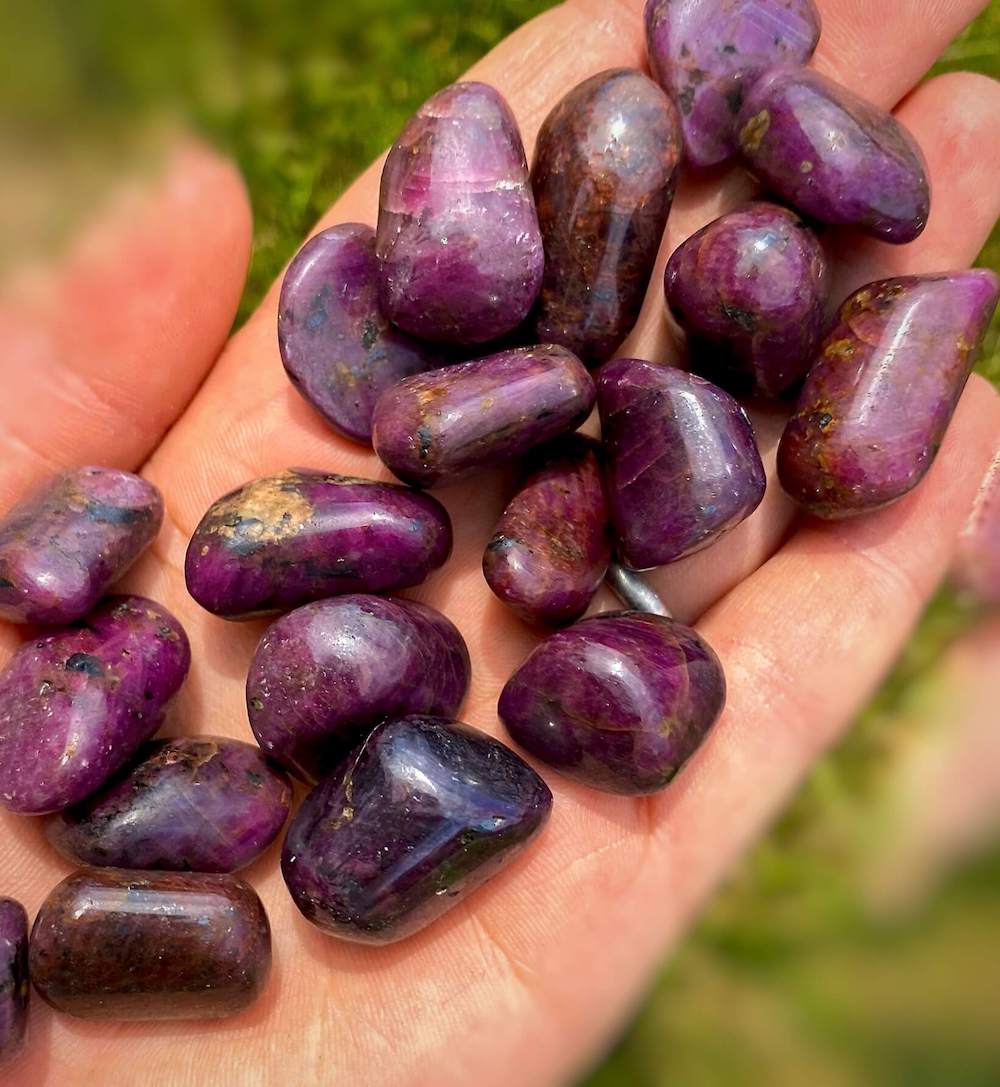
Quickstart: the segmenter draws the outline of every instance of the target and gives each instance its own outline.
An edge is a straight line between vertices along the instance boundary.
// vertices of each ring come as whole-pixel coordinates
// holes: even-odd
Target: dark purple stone
[[[469,654],[460,633],[446,617],[434,609],[412,601],[361,595],[350,595],[305,605],[276,621],[264,635],[252,661],[247,682],[247,704],[251,727],[263,750],[311,783],[327,775],[379,720],[419,713],[453,718],[464,699],[470,680]]]
[[[441,360],[424,345],[395,329],[380,308],[374,231],[366,225],[347,223],[324,230],[306,242],[285,272],[279,302],[278,334],[280,353],[287,373],[302,394],[337,431],[354,440],[370,444],[373,407],[379,395],[398,380],[441,364]]]
[[[815,235],[792,211],[769,203],[757,202],[740,207],[702,228],[672,254],[665,273],[666,296],[672,312],[689,336],[693,366],[709,377],[767,397],[778,397],[802,380],[813,361],[823,333],[828,283],[826,259]],[[730,370],[746,380],[733,380]]]
[[[887,242],[899,244],[912,241],[924,230],[930,210],[930,187],[923,155],[910,133],[890,114],[875,107],[838,84],[812,70],[791,68],[769,72],[751,88],[738,120],[740,149],[754,172],[770,190],[803,213],[824,223],[855,227]]]
[[[37,815],[74,806],[101,787],[161,725],[167,705],[185,679],[191,658],[188,640],[178,621],[157,603],[135,596],[111,597],[78,626],[44,634],[23,644],[0,676],[0,805],[12,811]]]
[[[848,298],[805,383],[795,411],[784,432],[778,450],[778,476],[786,492],[810,513],[823,518],[843,518],[881,508],[915,488],[931,466],[964,388],[998,300],[1000,282],[992,271],[976,270],[883,280],[862,288]]]
[[[0,522],[0,619],[21,623],[61,625],[75,621],[91,610],[114,581],[121,577],[157,535],[163,519],[163,501],[156,487],[132,473],[110,468],[85,467],[63,472],[13,508]]]
[[[481,344],[513,330],[527,315],[539,291],[544,263],[541,238],[520,134],[510,108],[496,90],[482,83],[468,82],[448,86],[430,98],[407,123],[387,156],[382,176],[376,246],[382,276],[380,296],[383,310],[397,326],[426,340],[457,344]]]
[[[81,1018],[129,1020],[215,1019],[235,1014],[254,1002],[266,986],[271,960],[270,927],[261,901],[249,885],[230,875],[94,868],[79,870],[56,886],[42,905],[32,929],[29,954],[31,980],[40,996],[58,1011]]]
[[[598,397],[606,452],[608,497],[616,533],[618,557],[631,569],[645,569],[672,562],[703,548],[750,515],[764,497],[766,478],[752,427],[743,409],[729,394],[700,377],[642,360],[621,358],[605,364],[597,375]]]
[[[484,575],[493,592],[527,622],[555,625],[567,624],[582,616],[603,580],[610,558],[610,523],[597,444],[575,433],[547,447],[504,511],[483,557]]]
[[[78,863],[103,867],[231,873],[251,863],[269,846],[284,825],[290,809],[291,789],[287,776],[272,768],[257,746],[219,737],[183,737],[156,741],[141,748],[134,763],[98,793],[49,821],[48,838],[63,855]]]
[[[464,724],[437,718],[414,716],[380,724],[338,770],[311,793],[291,823],[282,854],[282,873],[299,910],[315,925],[342,938],[367,943],[387,943],[404,938],[431,923],[506,866],[540,830],[548,817],[553,797],[544,782],[519,756],[495,739]]]
[[[591,617],[551,636],[534,650],[505,685],[499,701],[498,713],[513,739],[532,755],[583,783],[612,793],[645,794],[664,788],[699,745],[724,708],[726,684],[721,665],[714,651],[694,630],[666,617],[638,612],[613,612]]]
[[[246,619],[288,609],[314,599],[356,592],[385,592],[417,585],[449,558],[452,545],[451,523],[445,508],[434,499],[399,486],[304,469],[290,469],[280,475],[253,480],[215,502],[200,522],[188,546],[185,568],[188,592],[207,610],[228,619]]]
[[[533,324],[535,340],[542,343],[558,343],[572,350],[589,366],[604,361],[615,352],[637,321],[672,202],[681,150],[679,118],[672,102],[656,84],[638,70],[624,68],[598,73],[571,90],[548,115],[539,133],[532,178],[545,252],[545,273]]]
[[[820,35],[820,16],[813,0],[646,0],[645,15],[649,61],[654,76],[680,106],[686,156],[694,166],[705,167],[719,163],[735,153],[735,120],[749,87],[768,69],[781,64],[804,65],[815,51]]]
[[[14,899],[0,897],[0,1069],[14,1061],[24,1049],[27,1032],[27,1014],[29,994],[28,955],[28,922],[24,907]]]
[[[544,345],[511,350],[405,379],[384,393],[376,406],[373,433],[374,447],[382,460],[401,480],[420,487],[448,484],[518,456],[552,438],[576,429],[589,415],[595,400],[594,384],[586,369],[572,353],[559,346]]]

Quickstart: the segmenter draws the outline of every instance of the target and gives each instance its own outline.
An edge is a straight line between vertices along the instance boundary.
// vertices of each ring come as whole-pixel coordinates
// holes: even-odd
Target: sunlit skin
[[[706,744],[665,792],[647,800],[603,795],[546,773],[555,795],[553,817],[534,849],[445,918],[409,941],[381,949],[343,944],[308,926],[285,893],[273,849],[247,871],[270,913],[276,946],[274,977],[258,1005],[225,1023],[112,1024],[62,1018],[34,1000],[31,1049],[3,1080],[12,1087],[245,1084],[357,1084],[366,1087],[531,1087],[564,1082],[598,1055],[716,884],[777,813],[819,754],[839,736],[888,668],[942,574],[1000,434],[1000,399],[978,378],[967,389],[938,459],[922,485],[888,510],[837,525],[798,522],[775,485],[755,513],[717,545],[654,576],[679,618],[696,623],[723,660],[729,680],[729,707]],[[161,601],[186,624],[195,663],[169,730],[250,738],[244,703],[244,676],[263,623],[228,624],[203,612],[185,593],[182,571],[186,541],[209,503],[249,478],[295,465],[387,479],[371,452],[335,436],[291,387],[279,361],[276,336],[277,286],[244,328],[225,344],[249,256],[250,225],[245,193],[233,170],[203,150],[186,149],[173,160],[168,180],[103,223],[50,276],[15,282],[0,297],[0,509],[58,467],[95,462],[143,470],[167,495],[167,526],[126,584]],[[1000,209],[1000,88],[981,77],[958,73],[925,84],[896,108],[927,154],[936,199],[927,229],[911,247],[845,238],[833,253],[834,298],[873,278],[961,267],[974,260]],[[539,122],[575,82],[610,66],[643,65],[640,0],[574,0],[525,26],[473,69],[472,76],[498,85],[521,123],[530,158]],[[496,694],[538,637],[493,598],[482,578],[481,559],[511,483],[505,472],[439,492],[456,522],[453,560],[412,595],[442,609],[463,630],[475,676],[462,718],[497,735]],[[896,0],[891,9],[873,0],[826,0],[816,66],[886,108],[899,104],[949,41],[984,7],[982,0]],[[637,331],[622,353],[661,360],[680,358],[663,310],[661,279],[668,254],[694,230],[753,193],[746,176],[735,170],[681,183]],[[45,842],[41,822],[4,815],[0,849],[3,894],[16,894],[33,913],[50,887],[70,869]],[[379,162],[351,187],[318,226],[376,219]],[[783,414],[775,407],[756,418],[769,474]],[[3,629],[3,653],[15,646],[19,633]]]

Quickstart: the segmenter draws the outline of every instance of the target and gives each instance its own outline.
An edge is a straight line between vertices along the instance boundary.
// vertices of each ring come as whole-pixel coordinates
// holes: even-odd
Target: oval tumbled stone
[[[0,897],[0,1068],[14,1061],[22,1052],[26,1043],[29,991],[28,960],[28,922],[24,907],[13,899]]]

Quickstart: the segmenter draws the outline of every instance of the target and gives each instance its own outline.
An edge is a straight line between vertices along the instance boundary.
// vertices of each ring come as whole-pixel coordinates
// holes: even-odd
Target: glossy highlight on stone
[[[358,594],[310,603],[277,620],[265,633],[251,663],[247,683],[247,702],[250,724],[262,750],[310,783],[328,774],[380,719],[418,714],[455,717],[471,681],[469,655],[461,634],[443,614],[417,602]]]
[[[591,366],[604,361],[614,353],[636,323],[671,206],[681,152],[680,122],[674,104],[654,82],[638,70],[624,68],[601,72],[578,85],[558,103],[541,125],[531,177],[545,250],[545,273],[532,327],[537,342],[562,344]]]
[[[810,513],[823,518],[843,518],[882,508],[915,488],[931,466],[961,395],[997,302],[1000,283],[993,271],[977,270],[883,280],[862,288],[848,298],[811,371],[778,448],[778,476],[786,492]]]
[[[802,213],[827,224],[854,227],[884,241],[899,244],[912,241],[924,230],[930,210],[930,188],[923,154],[910,133],[890,114],[877,108],[821,74],[807,69],[778,69],[762,77],[749,92],[738,121],[740,151],[764,185]]]
[[[604,613],[584,620],[542,642],[511,677],[501,693],[497,712],[513,739],[529,753],[571,777],[604,791],[626,794],[648,794],[664,787],[701,743],[723,710],[726,687],[721,665],[713,650],[694,630],[664,616],[628,611]]]
[[[607,459],[606,480],[619,558],[628,568],[641,570],[669,563],[702,549],[750,515],[764,497],[766,479],[752,426],[743,409],[728,393],[698,376],[643,360],[619,358],[604,365],[597,375],[598,398]]]
[[[180,871],[233,872],[251,863],[271,844],[283,826],[290,811],[291,789],[287,776],[273,768],[256,745],[219,737],[181,737],[155,741],[141,748],[135,760],[100,792],[51,820],[47,828],[49,840],[64,855],[77,863],[105,867]]]
[[[270,927],[262,903],[249,885],[230,875],[93,868],[77,871],[54,888],[41,907],[32,930],[29,956],[31,979],[40,996],[60,1012],[86,1019],[144,1020],[215,1019],[232,1015],[251,1005],[265,988],[271,961]]]
[[[560,346],[544,345],[504,351],[485,358],[440,369],[403,380],[381,396],[375,410],[373,444],[382,461],[403,481],[422,488],[449,484],[512,459],[549,440],[577,428],[588,416],[595,402],[594,384],[585,368],[573,354]]]
[[[432,717],[414,716],[380,724],[337,772],[320,784],[308,797],[291,823],[282,854],[282,872],[296,905],[313,924],[341,938],[366,943],[387,943],[401,939],[430,924],[507,865],[544,826],[553,800],[545,783],[519,756],[497,740],[464,724]]]
[[[138,596],[110,597],[81,624],[36,637],[22,645],[0,676],[0,806],[19,813],[42,814],[74,806],[101,787],[161,725],[167,705],[184,681],[191,660],[186,634],[176,619],[160,605]]]
[[[246,619],[291,608],[314,599],[356,592],[385,592],[417,585],[449,558],[452,545],[451,523],[445,508],[434,499],[395,485],[305,469],[290,469],[279,475],[255,479],[214,502],[197,527],[188,547],[185,568],[188,591],[206,610],[228,619]]]
[[[582,616],[603,580],[611,554],[609,514],[597,444],[576,433],[547,446],[505,509],[483,557],[484,576],[494,594],[527,622],[554,625],[567,624]]]
[[[27,1032],[27,1014],[29,994],[28,959],[28,927],[27,916],[23,906],[13,899],[0,897],[0,1069],[14,1061],[24,1049]]]
[[[156,487],[132,473],[110,468],[83,467],[59,474],[0,518],[0,618],[9,622],[60,625],[75,621],[92,609],[114,581],[121,577],[157,535],[163,519],[163,501]]]
[[[363,224],[349,223],[327,229],[307,241],[288,267],[283,280],[279,302],[278,335],[280,352],[286,372],[302,395],[337,431],[356,441],[370,443],[372,413],[379,394],[397,381],[442,363],[429,348],[394,328],[382,311],[378,299],[378,268],[375,256],[375,232]]]
[[[745,204],[708,224],[682,244],[671,256],[665,275],[665,292],[671,311],[688,335],[693,367],[734,391],[777,397],[802,380],[813,361],[824,330],[828,277],[825,255],[814,233],[793,211],[762,201]]]
[[[648,54],[652,74],[679,105],[686,156],[695,167],[713,166],[735,154],[735,121],[748,90],[766,70],[779,65],[804,65],[815,51],[820,35],[820,15],[813,0],[646,0],[645,15]]]
[[[427,340],[456,344],[476,344],[492,340],[514,329],[525,318],[539,291],[544,261],[541,238],[520,133],[508,105],[494,88],[474,81],[450,85],[431,97],[406,124],[388,155],[382,174],[376,246],[381,272],[382,310],[403,330]]]

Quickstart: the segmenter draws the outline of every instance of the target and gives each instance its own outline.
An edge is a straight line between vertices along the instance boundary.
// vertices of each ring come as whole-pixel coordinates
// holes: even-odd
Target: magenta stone
[[[451,523],[445,508],[434,499],[399,486],[304,469],[290,469],[280,475],[253,480],[215,502],[200,522],[188,547],[185,570],[189,593],[207,610],[228,619],[246,619],[287,609],[314,599],[362,591],[383,592],[417,585],[449,558],[452,545]]]
[[[673,199],[681,147],[680,126],[676,108],[660,88],[640,71],[625,68],[602,72],[584,81],[566,95],[546,118],[539,134],[532,177],[545,251],[545,274],[533,325],[535,339],[542,343],[558,343],[572,350],[588,365],[602,362],[615,352],[637,321]]]
[[[721,665],[714,651],[694,630],[666,617],[638,612],[610,612],[589,618],[553,635],[534,650],[504,686],[497,711],[513,739],[529,753],[571,777],[610,793],[648,794],[665,786],[700,744],[724,708],[726,684]]]
[[[495,739],[467,725],[433,717],[413,716],[381,724],[336,772],[312,791],[290,825],[282,856],[282,872],[296,905],[311,922],[338,937],[366,943],[387,943],[407,937],[441,916],[508,864],[542,828],[549,814],[553,797],[544,782],[519,756]]]
[[[602,583],[610,558],[610,530],[609,515],[597,445],[581,435],[571,435],[542,450],[540,458],[505,509],[483,557],[484,575],[494,594],[528,622],[555,625],[569,624],[582,615]]]
[[[504,351],[481,359],[407,378],[383,394],[376,406],[373,437],[375,450],[386,465],[401,479],[415,486],[426,487],[448,484],[511,459],[552,438],[576,429],[589,416],[595,401],[594,384],[583,364],[567,350],[552,344]]]
[[[0,1069],[14,1061],[24,1049],[27,1033],[27,1016],[29,993],[28,955],[28,925],[26,912],[21,904],[13,899],[0,897]]]
[[[645,569],[675,561],[705,547],[750,515],[764,497],[766,478],[752,427],[741,405],[721,389],[697,376],[639,359],[616,359],[602,366],[597,378],[599,404],[606,450],[608,495],[621,563],[632,569]]]
[[[376,247],[381,273],[382,310],[402,329],[427,340],[458,344],[480,344],[511,331],[526,317],[539,291],[544,261],[537,216],[529,182],[524,150],[514,117],[503,98],[491,86],[472,82],[452,84],[435,94],[410,118],[388,155],[382,175]]]
[[[279,302],[278,337],[283,365],[299,391],[336,430],[355,441],[370,443],[372,413],[379,394],[400,379],[441,364],[441,360],[423,345],[394,328],[380,309],[374,231],[368,226],[348,223],[327,229],[310,239],[291,262],[284,276]]]
[[[815,235],[792,211],[764,202],[746,204],[702,228],[672,254],[665,273],[665,292],[673,315],[688,333],[693,367],[735,390],[776,398],[803,379],[823,335],[828,282],[826,259]]]
[[[470,661],[464,641],[455,626],[438,611],[413,601],[352,594],[306,605],[277,620],[266,632],[251,663],[247,684],[247,703],[251,727],[263,750],[311,783],[328,774],[379,720],[418,713],[454,717],[467,693],[470,677]]]
[[[104,867],[214,872],[233,872],[251,863],[270,845],[288,818],[292,791],[286,775],[273,769],[257,746],[219,737],[182,737],[156,741],[141,748],[135,761],[92,798],[49,821],[48,838],[61,853],[78,863]]]
[[[861,288],[843,304],[839,317],[805,383],[795,411],[783,434],[778,453],[778,476],[787,493],[810,513],[825,518],[840,518],[868,512],[895,501],[918,484],[933,462],[969,375],[998,299],[999,282],[993,271],[977,270],[884,280]]]
[[[923,155],[912,136],[892,115],[868,103],[835,82],[809,69],[778,69],[761,78],[750,91],[739,118],[739,147],[753,171],[768,188],[802,213],[827,224],[855,227],[886,242],[901,244],[912,241],[924,230],[930,210],[930,187]]]
[[[0,676],[0,805],[16,812],[38,814],[61,810],[78,803],[102,786],[162,724],[166,706],[184,681],[191,660],[187,637],[177,620],[161,606],[143,598],[130,596],[109,598],[80,625],[40,636],[23,644]]]
[[[815,51],[820,35],[820,15],[813,0],[646,0],[645,15],[648,54],[652,74],[677,103],[680,110],[686,156],[693,165],[704,168],[721,162],[735,153],[735,120],[748,90],[767,69],[783,64],[804,65]]]
[[[0,619],[21,623],[60,625],[75,621],[92,609],[114,581],[121,577],[157,535],[163,519],[163,501],[156,487],[132,473],[110,468],[85,467],[63,472],[13,508],[0,522]]]
[[[1000,605],[1000,455],[999,453],[979,494],[971,517],[960,539],[952,574],[957,587],[982,603],[994,606]]]

